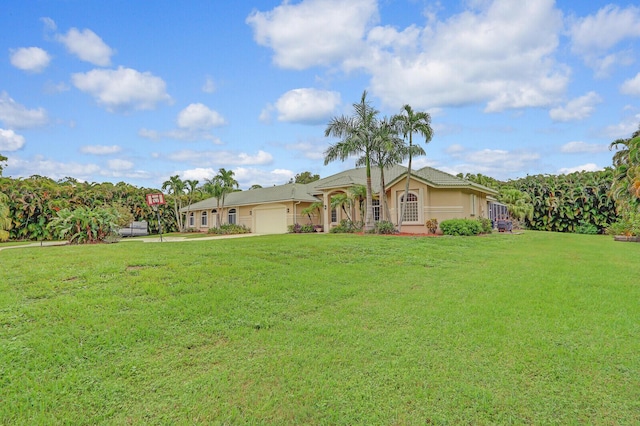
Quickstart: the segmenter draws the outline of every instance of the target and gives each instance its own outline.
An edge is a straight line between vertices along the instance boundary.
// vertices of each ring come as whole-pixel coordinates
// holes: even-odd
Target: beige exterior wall
[[[256,225],[253,210],[257,208],[275,208],[279,207],[285,209],[287,227],[296,223],[304,225],[309,223],[309,217],[301,212],[313,203],[307,202],[290,202],[250,205],[237,207],[233,206],[226,206],[222,209],[220,219],[222,224],[228,224],[228,214],[230,209],[236,209],[236,223],[247,227],[254,231]],[[193,228],[201,232],[206,232],[211,228],[216,227],[216,217],[211,208],[206,210],[196,210],[189,212],[186,218],[185,228]],[[311,223],[315,225],[321,225],[323,220],[323,211],[318,217],[318,213],[312,217]],[[189,217],[192,213],[194,217],[194,225],[190,226]],[[202,217],[204,211],[206,214],[206,225],[202,225]]]

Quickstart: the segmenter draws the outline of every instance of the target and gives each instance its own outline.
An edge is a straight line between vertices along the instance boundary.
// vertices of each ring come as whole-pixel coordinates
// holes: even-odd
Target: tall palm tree
[[[216,225],[218,228],[221,224],[220,214],[224,208],[225,196],[239,188],[239,183],[235,180],[233,171],[220,168],[217,175],[210,179],[207,179],[203,187],[203,191],[215,198],[217,206],[216,211]]]
[[[401,132],[406,140],[408,136],[409,146],[408,166],[405,190],[401,207],[401,212],[398,224],[398,230],[401,231],[402,223],[404,219],[406,208],[407,195],[409,191],[410,178],[412,170],[412,161],[413,155],[412,151],[413,144],[412,135],[416,133],[423,136],[426,144],[433,138],[433,131],[430,125],[431,121],[430,114],[425,112],[415,112],[410,105],[405,104],[402,109],[401,113],[392,118],[392,122],[400,126]]]
[[[215,175],[214,177],[206,180],[202,188],[203,192],[204,192],[212,197],[216,198],[216,227],[220,227],[220,201],[222,197],[223,193],[223,189],[221,184]]]
[[[369,231],[374,228],[373,220],[372,199],[371,168],[371,154],[373,147],[373,133],[376,126],[378,111],[372,107],[366,98],[367,94],[366,89],[362,95],[360,103],[353,103],[354,115],[348,116],[334,117],[328,125],[325,131],[325,137],[338,137],[340,141],[330,146],[324,153],[325,158],[324,163],[325,165],[338,159],[344,161],[352,155],[363,155],[366,171],[366,208],[364,230]]]
[[[188,219],[189,215],[190,207],[193,201],[195,194],[199,192],[198,186],[199,182],[198,180],[193,179],[191,180],[185,180],[184,182],[187,192],[187,209],[186,216]]]
[[[180,180],[179,175],[175,175],[170,177],[170,179],[164,182],[162,186],[162,190],[173,196],[174,211],[176,219],[176,223],[179,231],[184,231],[183,223],[182,219],[182,215],[180,211],[182,207],[182,197],[186,188],[184,181]]]
[[[391,217],[386,196],[386,187],[384,171],[385,169],[400,163],[406,159],[410,154],[414,156],[420,155],[424,155],[424,151],[419,145],[406,146],[403,141],[399,136],[400,131],[399,126],[395,124],[390,119],[385,118],[379,122],[374,135],[374,147],[372,157],[372,163],[380,168],[380,187],[381,189],[380,198],[382,210],[382,220],[391,220]]]
[[[611,190],[612,196],[615,200],[621,202],[626,200],[633,205],[640,204],[640,126],[629,139],[618,139],[610,144],[610,149],[615,148],[619,148],[613,157],[614,175],[614,179]]]
[[[217,176],[216,177],[221,187],[221,209],[224,209],[225,199],[228,194],[239,188],[239,184],[234,177],[235,173],[231,170],[227,170],[224,168],[220,168]]]

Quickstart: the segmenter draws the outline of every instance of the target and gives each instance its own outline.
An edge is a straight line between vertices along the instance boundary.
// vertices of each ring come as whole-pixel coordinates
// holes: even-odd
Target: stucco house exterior
[[[344,171],[308,184],[289,184],[230,193],[225,197],[224,208],[220,209],[217,198],[209,198],[181,209],[187,216],[185,226],[203,231],[216,226],[216,214],[219,209],[221,222],[248,226],[254,233],[263,234],[286,233],[289,225],[310,223],[322,226],[325,233],[347,216],[341,209],[331,209],[331,197],[348,192],[352,186],[366,184],[366,172],[363,167]],[[489,217],[491,212],[490,206],[498,192],[492,189],[460,178],[430,167],[425,167],[411,172],[407,209],[402,227],[403,233],[427,233],[425,221],[436,218],[440,222],[447,219]],[[407,168],[399,164],[384,170],[386,196],[392,222],[397,225],[406,182]],[[381,219],[380,186],[380,172],[378,168],[371,168],[372,180],[374,220]],[[310,218],[301,212],[315,202],[322,203],[322,209]],[[355,220],[361,220],[359,209],[353,206],[349,214]]]

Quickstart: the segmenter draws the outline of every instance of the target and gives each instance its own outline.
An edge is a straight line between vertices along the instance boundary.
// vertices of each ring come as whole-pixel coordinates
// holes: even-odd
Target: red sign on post
[[[147,194],[146,197],[146,201],[149,206],[157,206],[155,205],[165,204],[164,195],[165,194],[159,193],[154,193],[152,194]]]

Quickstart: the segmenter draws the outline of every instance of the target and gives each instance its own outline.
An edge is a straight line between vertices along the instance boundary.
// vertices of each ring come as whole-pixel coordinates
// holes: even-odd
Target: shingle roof
[[[228,194],[225,198],[225,207],[229,207],[256,204],[272,203],[286,201],[300,201],[315,202],[320,200],[311,194],[307,184],[286,184],[270,187],[253,189],[244,191],[239,191]],[[193,204],[188,209],[189,210],[203,210],[217,208],[218,203],[216,198],[212,197]],[[182,211],[187,211],[187,207],[182,209]]]
[[[328,189],[349,187],[353,185],[366,185],[366,170],[364,167],[347,170],[319,180],[308,185],[313,189],[316,194]],[[385,184],[406,173],[407,168],[400,165],[395,165],[384,170]],[[372,189],[374,193],[380,193],[380,171],[378,167],[371,167]]]
[[[313,195],[320,195],[323,191],[335,188],[347,188],[354,185],[366,185],[366,168],[356,168],[341,172],[308,184],[289,184],[230,193],[225,198],[225,207],[282,202],[287,201],[299,201],[314,202],[322,200]],[[498,192],[492,189],[430,167],[425,167],[417,170],[412,170],[412,176],[423,181],[428,184],[438,188],[472,188],[496,196]],[[395,183],[406,174],[407,168],[401,165],[396,165],[385,169],[385,184],[389,185]],[[217,208],[217,198],[209,198],[182,209],[183,212],[190,210],[203,210]],[[374,193],[380,193],[380,170],[376,167],[371,167],[372,189]]]

